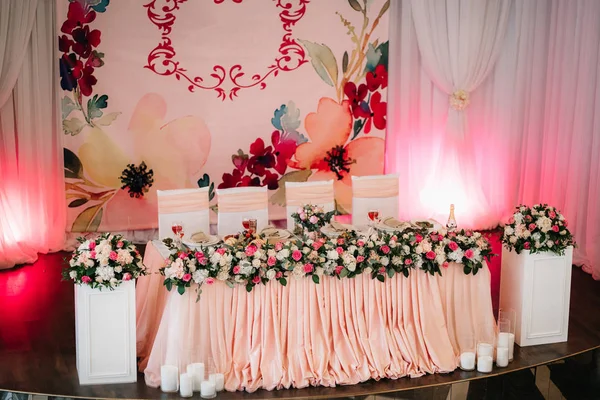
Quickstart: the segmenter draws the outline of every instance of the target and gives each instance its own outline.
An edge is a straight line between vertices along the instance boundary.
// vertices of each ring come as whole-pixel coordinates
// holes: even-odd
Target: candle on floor
[[[205,398],[209,399],[210,398],[214,398],[216,395],[216,390],[215,385],[213,382],[209,381],[203,381],[201,385],[201,398]]]
[[[509,348],[509,339],[510,333],[506,332],[500,332],[498,335],[497,347]]]
[[[477,371],[483,373],[488,373],[492,371],[493,363],[493,357],[491,356],[478,356],[477,361]]]
[[[161,390],[168,393],[173,392],[177,392],[178,388],[178,369],[176,366],[168,365],[162,365],[161,368]]]
[[[183,397],[192,397],[193,395],[193,382],[192,375],[191,375],[187,373],[182,373],[180,376],[180,396]]]
[[[201,384],[204,380],[205,374],[205,367],[203,363],[192,363],[187,366],[187,371],[192,377],[193,387],[193,391],[197,392],[201,392]]]
[[[475,362],[476,356],[474,352],[463,352],[460,356],[460,368],[463,370],[467,371],[471,371],[475,369]]]
[[[504,367],[508,366],[509,358],[509,349],[505,347],[498,347],[496,351],[496,365],[499,367]]]
[[[509,333],[509,344],[508,348],[509,352],[509,361],[512,361],[514,357],[514,350],[515,336],[513,333]]]
[[[215,375],[215,382],[216,390],[217,392],[225,390],[224,389],[224,374],[218,373],[216,374]]]
[[[477,355],[478,357],[485,356],[493,357],[493,345],[488,343],[479,343],[478,346],[477,351]]]

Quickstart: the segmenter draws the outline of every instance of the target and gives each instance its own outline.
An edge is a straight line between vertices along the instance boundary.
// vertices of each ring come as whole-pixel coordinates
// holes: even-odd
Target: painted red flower
[[[63,35],[59,37],[59,51],[63,53],[67,53],[71,51],[71,46],[75,43],[70,38],[65,35]]]
[[[244,172],[238,169],[234,169],[231,173],[224,173],[222,176],[222,183],[217,187],[220,188],[247,187],[248,186],[260,186],[260,178],[256,177],[253,178],[248,175],[244,176]]]
[[[364,100],[368,93],[368,87],[364,84],[360,84],[357,89],[355,83],[351,82],[347,82],[344,87],[344,92],[348,99],[350,103],[351,110],[354,118],[368,118],[370,115],[369,106]]]
[[[87,65],[83,70],[81,78],[78,81],[81,93],[84,96],[90,96],[92,93],[92,86],[97,83],[97,79],[93,76],[94,68]]]
[[[72,31],[72,35],[74,40],[72,47],[73,51],[78,55],[83,58],[88,58],[91,54],[93,49],[99,45],[101,41],[100,37],[102,33],[96,29],[90,31],[89,25],[88,27],[87,25],[81,28],[77,28]]]
[[[280,131],[277,130],[272,133],[271,139],[274,150],[274,154],[276,158],[276,163],[274,168],[279,174],[283,175],[288,167],[288,162],[292,157],[296,151],[297,145],[296,141],[292,139],[288,139],[282,136]]]
[[[96,12],[92,10],[86,10],[82,4],[78,1],[74,1],[69,4],[67,16],[67,20],[62,24],[61,30],[63,33],[70,34],[76,28],[81,27],[85,24],[91,23],[95,20],[96,16]]]
[[[268,170],[265,170],[265,174],[262,182],[262,186],[267,186],[269,190],[274,190],[278,188],[279,187],[278,183],[279,177],[279,175]]]
[[[369,133],[371,129],[371,125],[374,124],[377,129],[381,130],[385,129],[386,125],[387,103],[381,101],[381,95],[378,91],[372,94],[370,101],[370,105],[371,111],[365,123],[365,134]]]
[[[249,158],[247,168],[250,173],[260,176],[264,176],[266,170],[274,167],[276,163],[276,159],[273,150],[272,146],[265,146],[264,142],[261,138],[257,138],[250,146],[250,154],[253,155]]]
[[[367,87],[370,92],[375,92],[378,88],[384,89],[387,87],[388,81],[388,74],[385,65],[378,65],[374,71],[369,71],[366,76],[366,83]]]

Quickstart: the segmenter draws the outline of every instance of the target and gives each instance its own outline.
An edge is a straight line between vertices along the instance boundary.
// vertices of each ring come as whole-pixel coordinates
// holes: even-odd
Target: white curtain
[[[448,112],[448,96],[433,83],[423,65],[409,0],[392,2],[390,49],[390,77],[386,158],[386,171],[398,173],[406,195],[401,198],[401,218],[419,218],[433,215],[445,221],[448,205],[458,197],[456,213],[459,225],[485,228],[499,223],[510,214],[515,204],[546,202],[559,207],[567,218],[579,244],[574,260],[600,279],[600,206],[600,75],[598,55],[600,44],[600,2],[593,0],[515,0],[510,8],[505,38],[495,66],[489,75],[471,95],[468,111],[467,132],[462,149],[457,146],[458,158],[468,158],[470,180],[466,184],[480,188],[487,203],[485,219],[478,218],[471,198],[459,190],[451,191],[460,184],[452,171],[434,178],[432,192],[427,192],[428,179],[436,173],[436,160],[447,157],[445,124]],[[434,197],[443,208],[428,203],[424,192]]]
[[[58,250],[63,246],[66,220],[65,209],[61,132],[59,128],[55,45],[55,5],[53,0],[1,0],[0,6],[0,269],[9,268],[17,264],[31,262],[37,258],[37,253]]]

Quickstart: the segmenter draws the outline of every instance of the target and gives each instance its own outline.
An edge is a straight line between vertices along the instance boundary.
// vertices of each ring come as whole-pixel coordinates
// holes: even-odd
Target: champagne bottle
[[[454,213],[454,204],[451,204],[450,207],[450,212],[448,220],[446,225],[447,229],[451,231],[456,229],[457,228],[457,224]]]

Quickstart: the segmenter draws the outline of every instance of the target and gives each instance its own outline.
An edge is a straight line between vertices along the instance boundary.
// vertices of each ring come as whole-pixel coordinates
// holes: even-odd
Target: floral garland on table
[[[336,213],[335,211],[325,212],[323,207],[309,204],[298,208],[296,212],[291,215],[296,225],[301,227],[306,232],[316,232],[329,223]]]
[[[525,250],[535,253],[544,252],[551,252],[562,255],[567,248],[576,244],[572,235],[568,229],[568,222],[560,212],[555,208],[546,204],[537,204],[532,207],[523,205],[517,206],[513,215],[505,226],[502,241],[507,249],[514,250],[518,254]]]
[[[73,254],[68,265],[63,271],[63,280],[72,280],[77,284],[85,284],[95,288],[108,288],[112,290],[124,281],[128,281],[147,274],[139,252],[133,244],[120,235],[106,233],[95,239],[78,238],[80,244]]]
[[[323,276],[342,278],[351,278],[365,273],[382,282],[398,273],[408,278],[411,270],[420,269],[432,275],[441,274],[441,268],[448,268],[451,261],[463,265],[463,273],[476,275],[485,260],[493,256],[489,242],[480,233],[467,230],[452,232],[442,230],[430,233],[426,230],[411,228],[395,234],[385,233],[360,236],[353,232],[348,232],[335,239],[320,238],[314,239],[305,236],[299,239],[271,244],[261,235],[240,234],[235,237],[227,237],[223,245],[195,250],[184,247],[177,247],[171,239],[165,239],[165,243],[171,250],[160,273],[165,276],[164,284],[169,291],[175,286],[181,295],[194,283],[198,285],[198,294],[203,284],[211,285],[220,280],[231,287],[241,283],[249,293],[255,286],[275,280],[285,286],[290,276],[297,279],[309,276],[317,285]]]

